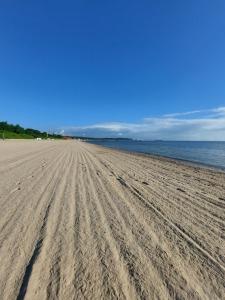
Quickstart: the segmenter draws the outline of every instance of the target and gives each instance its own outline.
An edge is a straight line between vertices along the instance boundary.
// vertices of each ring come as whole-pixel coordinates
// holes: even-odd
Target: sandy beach
[[[109,149],[79,141],[0,141],[0,148],[0,284],[0,299],[5,300],[18,299],[91,299],[225,299],[225,173],[188,165],[167,159],[138,155]]]

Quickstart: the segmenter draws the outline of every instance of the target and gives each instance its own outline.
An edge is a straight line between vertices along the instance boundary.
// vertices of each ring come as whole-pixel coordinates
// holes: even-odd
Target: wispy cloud
[[[163,115],[160,117],[148,117],[137,123],[114,122],[102,123],[84,126],[73,126],[61,128],[66,134],[99,137],[116,137],[121,136],[139,139],[151,140],[152,139],[179,140],[225,140],[225,107],[218,107],[213,109],[203,110],[197,110]]]
[[[221,116],[225,116],[225,107],[219,107],[212,110],[212,111],[218,115]]]
[[[196,114],[201,113],[206,111],[200,110],[193,110],[195,111],[181,112],[176,113],[168,114],[163,115],[163,117],[175,117],[184,116]]]

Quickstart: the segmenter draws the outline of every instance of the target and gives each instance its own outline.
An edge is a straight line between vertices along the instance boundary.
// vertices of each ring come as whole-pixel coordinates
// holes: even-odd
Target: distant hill
[[[107,137],[109,138],[105,137],[91,137],[77,136],[73,136],[74,139],[89,140],[91,141],[92,140],[102,141],[109,140],[113,141],[117,140],[115,141],[119,140],[117,141],[124,140],[133,140],[130,138],[124,138],[118,137],[120,138],[115,137],[117,138]]]
[[[44,139],[51,138],[58,139],[62,139],[63,137],[62,135],[54,134],[49,134],[46,132],[42,132],[38,130],[30,128],[24,128],[17,124],[16,125],[10,124],[5,121],[1,121],[3,122],[0,122],[0,138],[11,139],[29,139],[40,138]]]

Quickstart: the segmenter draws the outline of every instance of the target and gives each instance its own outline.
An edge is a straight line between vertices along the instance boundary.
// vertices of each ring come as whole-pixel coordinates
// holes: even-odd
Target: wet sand
[[[172,160],[133,154],[76,141],[0,141],[0,148],[0,284],[0,299],[91,299],[225,299],[225,173],[188,165]]]

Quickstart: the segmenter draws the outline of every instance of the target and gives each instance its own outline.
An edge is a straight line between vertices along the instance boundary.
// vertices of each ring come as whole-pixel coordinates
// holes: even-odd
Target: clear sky
[[[201,139],[225,139],[225,113],[223,109],[225,105],[225,0],[190,0],[186,1],[176,0],[126,0],[102,1],[74,0],[68,1],[46,0],[32,1],[0,0],[0,119],[43,130],[63,130],[68,133],[114,136],[131,136],[144,138]],[[199,129],[195,136],[189,132]]]

